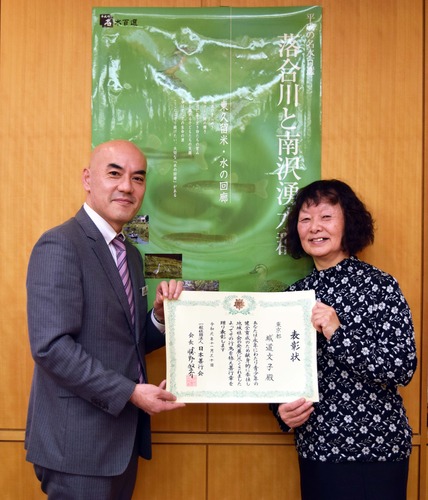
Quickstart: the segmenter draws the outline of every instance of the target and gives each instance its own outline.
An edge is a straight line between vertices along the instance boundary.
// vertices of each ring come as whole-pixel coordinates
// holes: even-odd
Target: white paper
[[[270,293],[183,291],[178,300],[165,300],[167,371],[167,389],[177,396],[178,401],[187,403],[218,402],[253,403],[293,401],[301,397],[318,402],[318,389],[316,355],[316,333],[310,321],[312,308],[315,303],[315,292],[310,291]]]

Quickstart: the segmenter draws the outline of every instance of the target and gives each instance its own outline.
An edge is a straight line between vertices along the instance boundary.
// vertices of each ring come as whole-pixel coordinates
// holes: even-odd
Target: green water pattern
[[[307,259],[296,261],[278,252],[277,229],[285,207],[283,198],[279,198],[282,187],[277,175],[279,115],[283,106],[279,106],[280,65],[279,46],[285,33],[298,35],[303,49],[293,61],[298,67],[299,105],[289,109],[295,114],[296,132],[299,136],[299,162],[298,179],[291,172],[285,180],[302,186],[320,177],[321,123],[321,7],[243,9],[223,7],[194,9],[98,8],[93,9],[93,44],[92,141],[94,145],[113,138],[131,139],[144,150],[148,158],[147,191],[140,214],[149,214],[149,244],[136,244],[143,254],[173,253],[182,254],[182,278],[189,280],[218,280],[222,291],[258,291],[289,284],[307,273],[312,263]],[[231,183],[228,203],[220,202],[218,188],[221,157],[227,159],[227,180]],[[227,144],[219,144],[222,134],[220,116],[222,102],[227,103]],[[111,14],[113,28],[100,27],[100,14]],[[174,125],[185,123],[186,141],[180,142],[180,130],[174,132]],[[187,113],[190,106],[192,113],[189,123]],[[311,36],[311,49],[305,49]],[[172,160],[176,147],[176,163]],[[264,265],[252,273],[258,264]]]

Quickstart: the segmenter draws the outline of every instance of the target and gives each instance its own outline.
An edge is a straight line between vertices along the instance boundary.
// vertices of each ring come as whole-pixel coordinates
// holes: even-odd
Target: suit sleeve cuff
[[[158,321],[154,313],[154,309],[152,309],[151,315],[152,321],[153,323],[156,327],[161,333],[165,333],[165,324]]]

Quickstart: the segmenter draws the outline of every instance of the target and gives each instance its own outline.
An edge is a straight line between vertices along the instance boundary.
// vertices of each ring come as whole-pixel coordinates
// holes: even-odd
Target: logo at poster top
[[[111,14],[100,14],[100,26],[104,28],[109,28],[113,27],[114,23],[113,16],[112,18]]]
[[[133,18],[133,19],[128,18],[120,19],[116,19],[110,14],[105,13],[107,14],[100,14],[100,26],[103,28],[111,28],[119,26],[137,26],[137,19]]]

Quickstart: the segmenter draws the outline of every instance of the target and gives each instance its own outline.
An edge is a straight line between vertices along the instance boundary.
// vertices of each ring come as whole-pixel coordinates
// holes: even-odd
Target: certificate
[[[310,321],[312,308],[315,303],[315,292],[311,291],[266,293],[191,291],[183,291],[178,300],[165,300],[167,379],[167,389],[177,396],[177,401],[189,403],[229,402],[254,403],[290,402],[302,397],[312,401],[318,401],[318,390],[316,352],[316,333]]]

